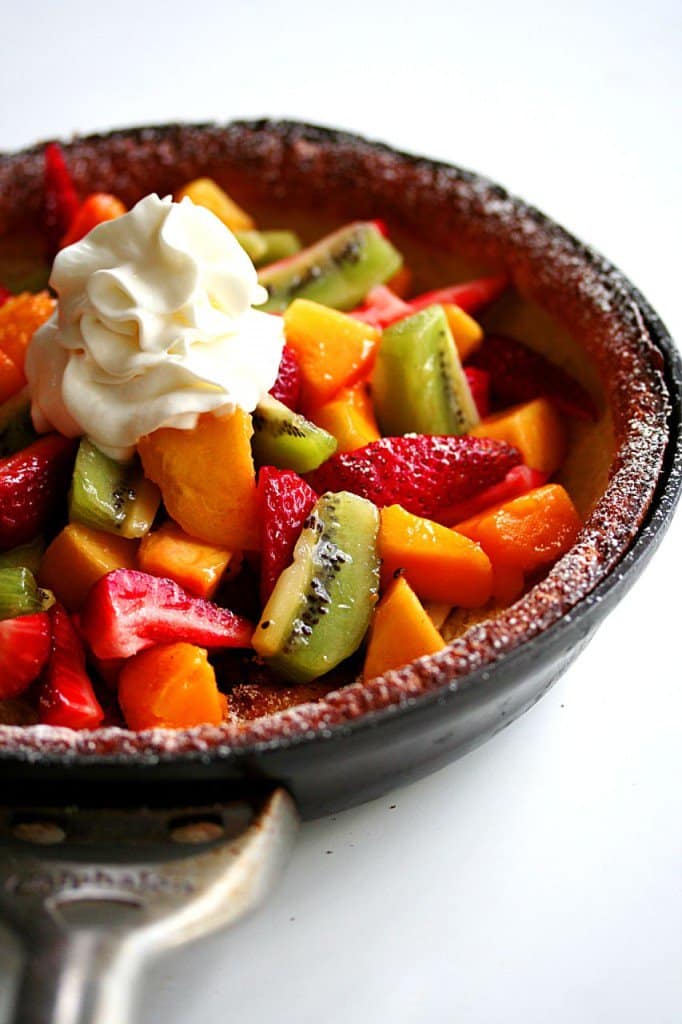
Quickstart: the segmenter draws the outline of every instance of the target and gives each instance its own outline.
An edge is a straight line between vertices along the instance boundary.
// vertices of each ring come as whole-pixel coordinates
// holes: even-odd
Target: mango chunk
[[[471,435],[504,441],[520,450],[526,466],[551,475],[557,471],[563,462],[567,448],[566,430],[560,415],[546,398],[539,398],[488,417],[470,431]]]
[[[331,400],[310,413],[311,420],[335,437],[338,443],[337,452],[348,452],[364,446],[379,439],[380,435],[373,409],[366,385],[358,383],[352,387],[343,389]]]
[[[252,424],[250,415],[238,408],[228,416],[218,416],[210,413],[202,415],[193,430],[162,428],[142,438],[138,445],[145,475],[159,485],[168,514],[192,537],[229,550],[256,550],[259,545],[258,512],[255,472],[251,449]]]
[[[454,303],[443,303],[443,308],[461,361],[464,362],[482,343],[484,335],[483,329],[475,319]]]
[[[208,661],[206,649],[181,642],[157,646],[139,653],[126,661],[120,673],[118,694],[122,712],[129,727],[136,730],[151,728],[189,728],[203,724],[219,725],[227,713],[227,701],[217,688],[214,669]]]
[[[491,596],[492,582],[492,569],[490,560],[480,545],[444,526],[411,514],[397,504],[381,509],[381,522],[379,534],[379,551],[382,562],[382,583],[386,587],[394,576],[402,574],[420,598],[467,607],[476,607],[486,603]]]
[[[302,403],[305,410],[313,409],[327,402],[342,388],[352,385],[368,373],[374,361],[380,336],[378,330],[343,313],[307,299],[295,299],[284,313],[285,339],[297,356],[302,376]]]
[[[391,584],[376,609],[371,629],[363,673],[366,680],[372,679],[391,669],[399,668],[422,656],[433,654],[445,647],[445,643],[414,592],[404,578],[400,577]]]
[[[186,184],[177,194],[176,198],[178,202],[187,196],[193,203],[208,209],[216,216],[233,232],[251,230],[255,228],[255,223],[252,217],[239,206],[216,182],[209,178],[198,178]]]
[[[39,575],[39,583],[52,591],[60,602],[71,612],[79,611],[92,585],[103,576],[118,568],[137,568],[137,541],[123,538],[73,522],[67,525],[54,539],[46,550],[42,560]]]
[[[203,542],[191,537],[173,522],[167,522],[157,530],[147,534],[141,541],[138,556],[139,569],[152,575],[171,579],[191,593],[206,599],[213,596],[232,558],[232,552],[225,548]]]

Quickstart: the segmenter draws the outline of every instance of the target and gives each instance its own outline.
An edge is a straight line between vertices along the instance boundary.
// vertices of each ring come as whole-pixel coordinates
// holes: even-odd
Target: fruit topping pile
[[[381,221],[356,221],[304,248],[293,231],[263,230],[213,180],[190,181],[177,196],[207,210],[229,229],[253,264],[266,300],[259,308],[282,324],[285,342],[276,381],[252,411],[202,412],[190,427],[164,425],[140,437],[132,458],[120,462],[84,436],[67,437],[34,423],[24,367],[32,336],[53,314],[56,300],[48,290],[15,295],[0,287],[0,705],[23,721],[87,730],[103,725],[180,728],[249,716],[247,695],[261,690],[275,709],[361,675],[368,681],[446,646],[441,630],[452,608],[497,610],[515,601],[574,543],[581,523],[569,494],[554,479],[567,453],[567,418],[596,418],[595,401],[575,379],[515,338],[485,334],[475,315],[509,287],[506,276],[493,276],[413,295],[410,272]],[[61,149],[53,143],[45,148],[45,247],[49,258],[127,212],[118,197],[102,193],[79,196]]]

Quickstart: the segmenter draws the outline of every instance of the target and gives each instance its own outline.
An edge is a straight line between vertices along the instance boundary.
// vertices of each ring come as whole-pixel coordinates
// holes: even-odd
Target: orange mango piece
[[[131,729],[138,730],[153,728],[189,728],[203,724],[219,725],[227,710],[226,700],[218,689],[213,668],[204,649],[187,643],[174,643],[150,648],[128,659],[120,672],[118,694],[120,706],[126,722]]]
[[[55,301],[46,290],[35,294],[26,292],[11,298],[0,307],[0,351],[14,363],[20,373],[21,387],[25,381],[23,374],[26,350],[34,333],[51,315],[55,307]],[[4,361],[0,360],[0,364],[4,365]],[[0,369],[0,376],[4,375]]]
[[[58,600],[71,612],[77,611],[81,608],[90,589],[94,583],[109,572],[119,568],[137,568],[137,542],[87,527],[75,521],[67,525],[53,540],[43,555],[39,575],[40,585],[53,591]]]
[[[25,383],[25,377],[23,371],[19,369],[15,362],[0,349],[0,403],[5,401],[21,390]]]
[[[442,305],[461,361],[463,362],[481,345],[484,335],[483,329],[475,319],[454,303],[443,303]]]
[[[471,435],[504,441],[518,449],[529,467],[551,475],[558,470],[564,459],[567,448],[566,430],[562,420],[552,404],[546,398],[539,398],[488,417],[470,431]]]
[[[372,679],[392,669],[399,668],[423,656],[433,654],[445,647],[445,643],[414,592],[404,578],[400,577],[392,582],[376,609],[371,627],[363,673],[366,680]]]
[[[254,229],[256,225],[252,217],[240,207],[216,182],[209,178],[198,178],[186,184],[177,194],[176,198],[179,203],[185,196],[195,204],[207,208],[225,224],[233,232]]]
[[[97,192],[89,195],[80,206],[60,243],[62,248],[80,241],[94,228],[100,224],[117,218],[127,212],[127,208],[117,196],[107,193]]]
[[[137,446],[146,476],[159,486],[168,514],[192,537],[231,551],[256,550],[259,546],[258,505],[255,474],[250,441],[253,431],[250,415],[238,408],[232,414],[220,417],[210,413],[202,415],[193,430],[162,428],[142,438]]]
[[[337,452],[346,452],[354,450],[379,439],[380,435],[369,394],[366,385],[361,383],[342,390],[330,401],[310,412],[310,417],[316,424],[329,432],[338,440]]]
[[[489,558],[477,543],[439,524],[411,514],[397,504],[382,509],[378,544],[382,565],[382,583],[386,588],[394,576],[402,574],[420,598],[467,607],[476,607],[486,603],[491,596],[492,582],[492,570]]]
[[[296,354],[301,369],[302,385],[301,399],[304,409],[310,410],[326,403],[340,390],[355,383],[368,373],[375,359],[380,333],[377,329],[336,310],[306,299],[295,299],[284,313],[285,334],[287,342]]]
[[[138,554],[139,569],[149,574],[172,579],[189,592],[205,599],[212,598],[232,558],[232,553],[227,549],[192,538],[174,523],[169,522],[142,537]]]
[[[560,484],[548,484],[455,526],[457,532],[480,544],[495,566],[508,566],[526,574],[547,565],[565,553],[574,543],[581,525],[578,513],[569,495]]]

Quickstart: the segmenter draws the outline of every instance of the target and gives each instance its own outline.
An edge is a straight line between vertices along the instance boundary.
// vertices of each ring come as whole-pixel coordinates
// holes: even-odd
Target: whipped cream
[[[55,429],[67,436],[86,435],[105,453],[121,461],[131,456],[140,437],[162,426],[192,429],[201,413],[230,414],[237,406],[250,413],[276,380],[284,342],[282,318],[252,309],[267,299],[252,263],[228,228],[214,214],[184,198],[180,204],[153,194],[142,199],[129,213],[95,227],[83,240],[62,250],[55,259],[50,281],[59,298],[54,315],[35,333],[27,352],[26,371],[32,398],[32,416],[38,432]]]

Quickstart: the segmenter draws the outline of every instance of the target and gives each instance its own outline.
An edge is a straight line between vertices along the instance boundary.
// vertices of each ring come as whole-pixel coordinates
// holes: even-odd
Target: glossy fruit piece
[[[19,391],[0,405],[0,458],[16,453],[30,444],[38,438],[33,426],[31,415],[31,405],[27,387]]]
[[[474,367],[465,367],[463,371],[471,393],[479,418],[482,419],[488,416],[490,411],[490,378],[487,372]]]
[[[149,531],[158,510],[161,498],[160,491],[150,480],[146,479],[137,460],[124,464],[110,458],[84,437],[79,444],[69,496],[69,517],[72,521],[128,539],[139,538]]]
[[[549,484],[457,525],[456,531],[480,544],[494,563],[513,567],[527,573],[546,566],[568,550],[574,543],[581,525],[580,518],[570,497],[561,485]]]
[[[24,293],[11,298],[0,307],[0,348],[16,365],[23,375],[27,347],[34,333],[53,313],[56,303],[46,290],[36,294]]]
[[[301,385],[301,373],[297,357],[293,350],[285,344],[283,351],[277,378],[274,385],[270,390],[270,394],[293,411],[298,411],[300,403]]]
[[[597,419],[598,411],[590,394],[573,378],[541,355],[515,339],[500,335],[489,335],[471,358],[472,365],[487,371],[491,377],[491,395],[494,409],[527,402],[542,396],[549,398],[561,412],[583,419]]]
[[[88,195],[77,211],[70,225],[60,241],[60,249],[79,241],[100,224],[117,218],[127,212],[125,205],[115,196],[107,193],[98,192]]]
[[[50,610],[49,614],[52,633],[51,653],[40,686],[39,711],[41,724],[65,727],[77,730],[98,728],[105,716],[95,694],[85,667],[85,651],[65,608],[56,603]]]
[[[94,655],[101,659],[128,657],[155,644],[182,641],[209,648],[244,647],[249,645],[253,629],[251,623],[227,610],[209,602],[193,597],[170,579],[161,579],[139,571],[118,569],[101,578],[91,589],[80,616],[81,631]]]
[[[0,402],[4,403],[15,395],[24,387],[26,380],[23,371],[0,349]]]
[[[381,329],[412,313],[412,309],[409,304],[396,294],[389,285],[377,285],[368,292],[364,302],[353,310],[349,315],[358,320]]]
[[[352,318],[348,315],[307,299],[296,299],[284,313],[284,325],[287,344],[295,352],[301,372],[301,401],[304,409],[314,408],[326,402],[342,388],[353,384],[367,373],[373,364],[380,336],[377,330]]]
[[[41,612],[0,621],[0,701],[12,699],[24,692],[38,677],[49,657],[51,644],[51,629],[48,612]]]
[[[158,529],[147,534],[141,541],[138,554],[138,563],[141,570],[152,575],[171,579],[193,595],[207,599],[213,596],[233,557],[232,552],[225,548],[203,542],[189,536],[176,524],[167,521]]]
[[[550,476],[558,470],[562,464],[567,450],[567,435],[563,422],[551,402],[543,397],[490,416],[471,430],[472,435],[506,442],[519,450],[528,466]]]
[[[233,551],[256,550],[258,546],[257,500],[255,472],[251,448],[252,422],[248,414],[237,408],[232,414],[222,417],[211,414],[201,415],[194,430],[162,428],[140,439],[138,449],[146,476],[159,485],[168,514],[191,536]]]
[[[453,304],[458,306],[467,313],[473,313],[491,302],[502,294],[509,284],[509,279],[506,274],[502,274],[478,279],[433,290],[419,295],[410,299],[410,305],[414,313],[433,304]]]
[[[386,435],[418,434],[455,435],[465,434],[478,423],[479,417],[442,308],[436,305],[401,320],[384,331],[372,376],[372,392],[375,411],[382,433]]]
[[[363,673],[365,680],[371,680],[390,670],[399,668],[421,657],[436,653],[445,647],[445,643],[412,589],[402,576],[391,583],[376,609],[371,627]]]
[[[43,537],[37,537],[33,541],[4,552],[0,552],[0,569],[22,567],[29,569],[37,577],[45,548]]]
[[[247,231],[236,231],[235,236],[256,267],[263,267],[280,260],[288,258],[299,252],[302,248],[300,240],[294,232],[286,230],[272,230],[260,231],[255,229]]]
[[[70,172],[67,166],[61,147],[56,143],[49,143],[45,148],[44,154],[45,170],[44,183],[45,187],[44,208],[44,230],[47,242],[48,256],[50,262],[58,250],[62,238],[70,226],[80,206],[79,198]]]
[[[413,515],[398,505],[382,509],[379,536],[379,550],[382,561],[382,586],[387,587],[397,574],[402,574],[421,599],[439,601],[466,607],[477,607],[489,601],[492,590],[492,570],[489,558],[478,544],[438,523]]]
[[[252,415],[253,428],[252,449],[255,462],[258,467],[270,465],[283,469],[292,469],[299,473],[305,473],[315,469],[337,450],[337,442],[333,436],[300,414],[294,412],[268,394],[259,403]]]
[[[212,179],[204,177],[196,179],[188,183],[177,193],[176,200],[180,203],[185,196],[197,205],[207,208],[216,216],[233,232],[242,231],[249,231],[255,228],[255,223],[252,217],[245,211]]]
[[[33,574],[28,568],[21,566],[0,568],[0,620],[8,619],[45,610],[53,601],[52,596],[39,588]]]
[[[118,693],[119,703],[128,727],[135,730],[154,728],[189,728],[203,724],[218,725],[223,720],[227,705],[217,686],[214,669],[208,661],[206,650],[191,644],[180,642],[161,645],[135,655],[124,664],[119,677]]]
[[[467,500],[503,479],[511,468],[521,462],[520,453],[504,443],[481,438],[415,435],[411,436],[383,438],[357,451],[335,455],[309,476],[309,482],[317,492],[347,490],[366,498],[379,506],[399,504],[412,513],[429,518],[440,518],[440,512],[455,504]]]
[[[479,492],[471,498],[443,510],[438,518],[449,526],[479,514],[493,507],[509,501],[545,484],[548,478],[546,474],[523,465],[517,465],[509,471],[501,481]]]
[[[261,547],[261,573],[260,592],[263,605],[267,602],[278,578],[292,561],[294,549],[305,520],[319,498],[308,484],[293,471],[264,466],[258,474],[258,490],[260,501]]]
[[[0,550],[7,550],[29,542],[45,529],[59,509],[68,486],[76,442],[56,434],[50,434],[38,440],[22,451],[0,460]]]
[[[340,310],[352,309],[364,300],[371,288],[388,280],[402,265],[402,258],[374,221],[358,221],[345,226],[291,257],[272,264],[259,272],[259,281],[268,290],[269,300],[260,308],[272,312],[283,312],[292,301],[298,298],[306,298]]]
[[[369,396],[366,385],[361,383],[341,390],[328,402],[311,412],[311,417],[316,424],[331,434],[337,440],[337,451],[342,452],[353,451],[379,439],[380,435],[373,408],[372,401]]]
[[[459,306],[452,303],[442,303],[443,308],[461,361],[465,362],[482,343],[484,335],[483,329],[477,321]]]
[[[379,518],[377,509],[369,502],[348,493],[323,495],[309,514],[295,547],[293,564],[281,574],[267,603],[253,637],[253,647],[280,675],[297,682],[307,682],[327,673],[357,650],[367,630],[378,594],[379,566],[376,543]]]
[[[119,568],[136,568],[138,543],[134,540],[118,537],[104,531],[96,530],[79,523],[70,523],[55,537],[45,552],[39,572],[39,579],[42,585],[53,591],[60,602],[71,612],[80,610],[92,586],[107,573]]]
[[[396,295],[400,298],[405,299],[409,294],[412,287],[413,275],[411,270],[407,265],[403,264],[397,272],[386,282],[386,286]]]

